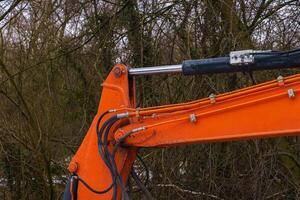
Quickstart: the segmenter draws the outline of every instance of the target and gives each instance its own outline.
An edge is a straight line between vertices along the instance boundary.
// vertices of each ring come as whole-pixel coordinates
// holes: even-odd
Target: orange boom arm
[[[300,134],[300,96],[300,75],[295,75],[287,78],[279,77],[277,80],[224,94],[186,103],[177,104],[146,108],[136,109],[135,88],[134,78],[129,73],[137,75],[142,72],[138,70],[130,72],[124,65],[116,65],[103,84],[103,89],[98,111],[87,134],[77,152],[69,164],[69,170],[72,174],[63,198],[67,200],[104,199],[129,199],[126,190],[127,177],[132,173],[132,167],[137,155],[137,149],[143,147],[161,147],[208,142],[292,135]],[[167,72],[171,70],[178,71],[179,65],[163,69]],[[157,68],[151,68],[145,73],[156,73]],[[189,63],[190,69],[200,71]],[[268,64],[273,67],[274,63]]]
[[[152,108],[148,110],[141,110],[138,114],[137,121],[121,128],[116,132],[115,136],[116,142],[131,130],[140,128],[141,130],[129,135],[124,142],[127,146],[148,147],[167,146],[174,145],[233,140],[252,138],[291,135],[300,133],[300,98],[296,94],[300,92],[300,75],[290,77],[281,82],[274,81],[260,85],[217,96],[212,96],[209,98],[193,102],[189,104],[177,105],[164,108]]]

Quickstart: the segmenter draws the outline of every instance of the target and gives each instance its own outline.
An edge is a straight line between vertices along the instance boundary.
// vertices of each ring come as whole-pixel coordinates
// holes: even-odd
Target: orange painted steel
[[[141,147],[150,147],[165,146],[209,142],[232,140],[263,137],[269,137],[300,134],[300,97],[296,95],[300,93],[300,74],[286,79],[282,82],[273,81],[259,85],[218,96],[213,100],[207,99],[190,104],[164,108],[153,108],[144,112],[141,110],[139,114],[141,116],[136,122],[121,128],[115,133],[115,139],[117,140],[130,130],[143,126],[146,130],[140,131],[129,136],[125,141],[126,145]],[[143,117],[144,114],[150,114],[154,117]],[[163,109],[167,114],[163,115],[159,114]],[[291,93],[289,98],[288,89]],[[190,118],[194,116],[194,121]]]
[[[109,134],[110,144],[109,148],[112,152],[113,145],[125,135],[129,135],[124,142],[130,148],[120,148],[115,157],[118,169],[125,184],[136,156],[136,149],[142,147],[157,147],[232,140],[293,135],[300,133],[300,91],[300,75],[291,76],[279,81],[272,81],[240,90],[219,95],[212,98],[207,98],[185,103],[145,108],[135,109],[135,88],[134,81],[128,77],[128,69],[123,65],[116,65],[103,84],[103,90],[97,114],[83,142],[70,163],[69,168],[70,172],[78,175],[95,189],[100,190],[107,188],[112,182],[111,176],[106,166],[99,156],[96,129],[96,124],[100,115],[110,109],[117,109],[117,113],[128,112],[129,119],[117,124]],[[112,191],[102,194],[95,194],[88,190],[79,181],[78,192],[78,199],[112,199]],[[121,199],[120,191],[117,199]],[[133,130],[133,134],[127,134]]]
[[[193,107],[194,106],[204,105],[208,102],[208,98],[204,98],[206,99],[202,99],[185,103],[178,104],[174,104],[161,106],[146,108],[141,109],[141,114],[147,114],[153,112],[154,112],[155,109],[157,114],[158,113],[169,111],[179,110]],[[276,81],[271,81],[269,82],[263,83],[259,85],[256,85],[231,92],[226,93],[224,94],[218,95],[218,101],[220,100],[224,100],[228,98],[231,98],[235,96],[240,96],[243,94],[255,93],[259,90],[272,88],[276,87],[281,84]],[[286,84],[300,80],[300,76],[298,75],[294,75],[284,79],[283,85]]]
[[[92,187],[97,190],[102,190],[108,187],[113,182],[109,171],[99,155],[96,130],[96,123],[101,114],[108,110],[117,108],[120,112],[131,107],[135,107],[130,103],[135,102],[130,97],[130,92],[127,68],[123,65],[116,65],[102,85],[103,89],[102,94],[97,113],[82,143],[69,165],[69,170],[71,173],[75,173],[88,183]],[[117,166],[124,182],[126,182],[133,163],[136,158],[136,150],[132,149],[123,149],[117,152],[116,159]],[[111,199],[112,195],[112,190],[104,194],[95,194],[90,191],[79,182],[78,189],[78,200]],[[118,199],[122,198],[119,191],[118,193]],[[114,137],[112,132],[109,137],[111,139]],[[103,121],[108,118],[105,117]]]

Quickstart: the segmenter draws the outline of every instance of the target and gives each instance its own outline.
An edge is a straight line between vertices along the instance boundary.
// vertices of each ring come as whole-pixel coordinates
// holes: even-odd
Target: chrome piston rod
[[[180,64],[178,65],[174,65],[158,66],[152,67],[134,68],[130,68],[129,71],[129,75],[132,76],[149,75],[159,74],[174,73],[181,73],[182,71],[182,65]]]
[[[230,56],[213,58],[202,59],[194,60],[186,60],[181,63],[183,64],[151,67],[139,68],[133,68],[129,69],[129,75],[134,76],[145,75],[149,75],[169,73],[181,73],[184,75],[195,75],[223,73],[242,72],[246,72],[258,70],[283,69],[282,68],[300,68],[300,48],[285,52],[271,52],[269,51],[265,52],[249,50],[231,52]]]

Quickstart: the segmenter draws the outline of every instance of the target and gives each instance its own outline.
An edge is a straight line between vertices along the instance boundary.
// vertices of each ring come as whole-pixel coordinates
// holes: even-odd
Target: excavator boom
[[[64,196],[64,200],[101,199],[129,199],[126,186],[130,173],[149,199],[151,195],[140,182],[139,178],[132,168],[133,164],[137,157],[137,150],[142,147],[163,147],[207,142],[211,142],[291,135],[300,134],[300,117],[298,113],[300,109],[300,74],[284,78],[280,76],[276,80],[247,88],[219,95],[213,94],[206,98],[190,102],[145,108],[136,108],[135,83],[135,76],[168,73],[182,73],[186,75],[239,72],[249,72],[255,70],[286,68],[296,67],[300,66],[300,50],[281,52],[248,50],[244,51],[231,52],[229,56],[208,59],[185,61],[180,65],[128,69],[126,66],[119,64],[115,66],[102,85],[103,87],[102,94],[97,113],[82,143],[70,163],[68,168],[71,174]]]
[[[182,105],[178,105],[165,108],[153,108],[146,110],[140,110],[137,117],[139,119],[126,126],[121,127],[115,134],[116,142],[131,130],[140,128],[140,131],[130,134],[124,141],[125,146],[149,147],[153,147],[210,142],[256,138],[292,135],[300,133],[299,113],[300,107],[300,75],[296,75],[283,80],[273,81],[260,85],[216,96],[212,95],[208,98]]]

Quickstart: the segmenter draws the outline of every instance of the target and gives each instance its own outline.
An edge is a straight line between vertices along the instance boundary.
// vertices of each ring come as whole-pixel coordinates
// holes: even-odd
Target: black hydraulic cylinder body
[[[263,53],[253,54],[254,59],[254,63],[247,63],[243,64],[235,65],[230,64],[230,57],[222,57],[205,59],[193,60],[187,60],[182,63],[182,71],[184,75],[208,74],[222,73],[241,72],[249,72],[257,70],[279,69],[286,68],[293,68],[300,67],[300,50],[298,51],[293,51],[289,53],[282,53],[278,52],[270,53]]]

